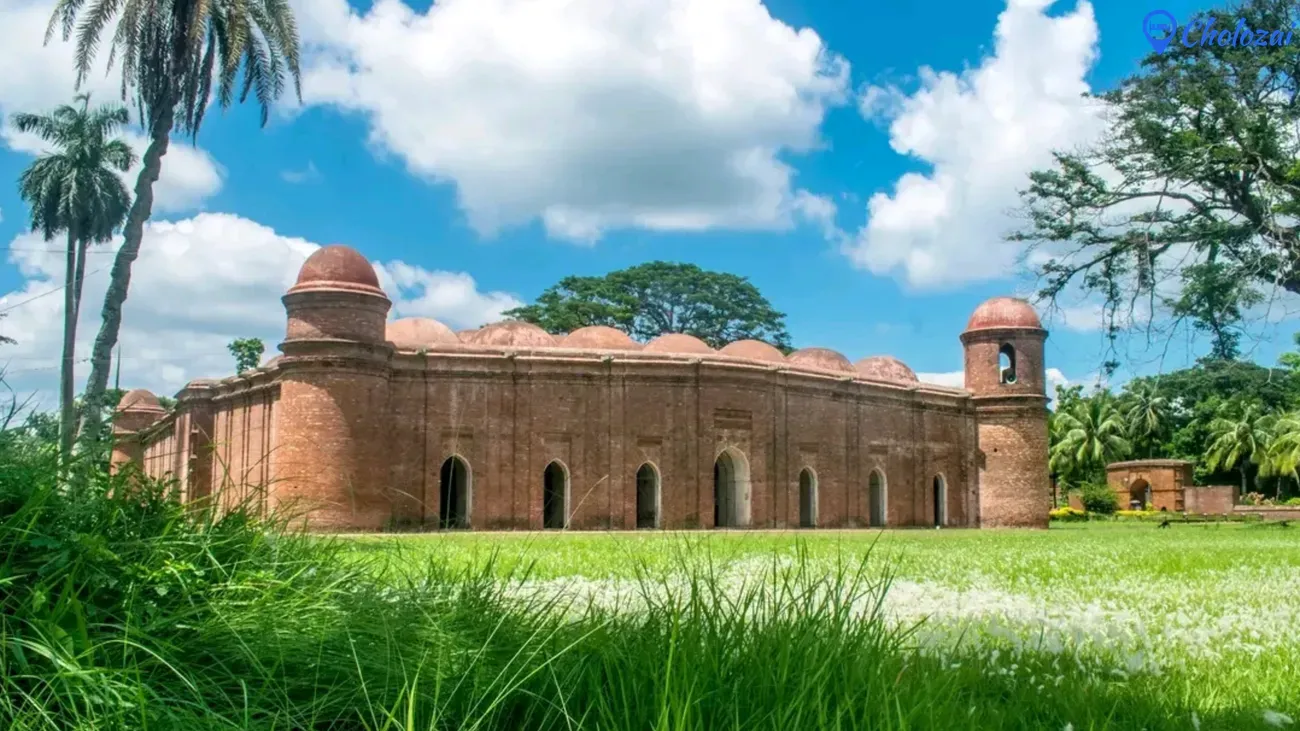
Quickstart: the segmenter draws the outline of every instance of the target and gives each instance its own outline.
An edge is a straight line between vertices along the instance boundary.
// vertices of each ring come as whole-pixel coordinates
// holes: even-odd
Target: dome
[[[457,338],[461,342],[468,342],[471,337],[482,328],[472,328],[454,332]]]
[[[780,350],[768,343],[752,339],[747,339],[729,343],[718,352],[723,355],[752,360],[780,363],[785,362],[785,357]]]
[[[1001,328],[1015,328],[1042,329],[1042,324],[1032,305],[1024,299],[1009,297],[994,297],[980,304],[971,316],[966,327],[967,331],[982,329]]]
[[[859,374],[869,379],[882,381],[903,382],[917,382],[918,378],[913,370],[900,360],[891,356],[879,355],[865,358],[857,362],[854,367]]]
[[[644,352],[686,354],[713,354],[715,351],[703,341],[691,335],[680,333],[669,333],[658,336],[644,346]]]
[[[786,357],[786,361],[790,364],[796,366],[831,371],[853,372],[854,368],[845,356],[831,349],[816,347],[811,347],[798,350]]]
[[[134,389],[124,395],[118,405],[116,410],[120,412],[127,411],[145,412],[155,411],[160,413],[164,411],[158,398],[148,390],[142,389]]]
[[[558,341],[561,347],[580,349],[637,350],[641,347],[624,332],[615,328],[604,326],[588,326],[576,330],[568,334]]]
[[[450,328],[435,319],[411,317],[388,322],[384,338],[400,350],[418,350],[441,344],[459,344],[459,340]]]
[[[508,320],[488,325],[472,333],[467,333],[461,336],[462,341],[470,344],[488,346],[547,347],[555,347],[556,343],[554,337],[539,327],[530,323],[513,320]]]
[[[296,282],[290,291],[305,289],[351,289],[382,294],[374,268],[360,253],[350,247],[339,245],[330,245],[321,248],[308,257],[300,269]]]

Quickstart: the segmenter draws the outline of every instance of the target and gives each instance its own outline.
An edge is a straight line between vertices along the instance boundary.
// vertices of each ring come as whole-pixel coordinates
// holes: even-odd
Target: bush
[[[1113,514],[1119,508],[1118,499],[1114,491],[1106,484],[1090,483],[1084,485],[1081,491],[1081,499],[1086,510],[1090,513],[1095,513],[1105,515]]]
[[[1300,496],[1287,499],[1283,504],[1287,506],[1300,506]]]
[[[1070,507],[1062,507],[1054,509],[1049,512],[1049,519],[1053,521],[1067,522],[1084,521],[1088,519],[1087,513]]]

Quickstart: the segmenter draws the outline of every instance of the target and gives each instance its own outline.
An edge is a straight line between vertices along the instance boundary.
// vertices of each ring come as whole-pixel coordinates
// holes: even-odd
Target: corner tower
[[[276,446],[271,457],[274,467],[273,504],[291,512],[304,511],[310,528],[334,530],[383,528],[393,510],[387,490],[388,461],[384,450],[391,346],[386,343],[385,322],[391,303],[380,287],[371,263],[353,249],[335,245],[318,249],[302,266],[296,282],[282,299],[287,312],[287,333],[280,346],[280,394],[275,417]]]
[[[1047,527],[1051,505],[1048,460],[1048,432],[1044,345],[1047,334],[1032,306],[1024,300],[999,296],[983,303],[975,310],[961,336],[965,357],[965,388],[972,393],[978,426],[979,462],[979,518],[981,527]]]

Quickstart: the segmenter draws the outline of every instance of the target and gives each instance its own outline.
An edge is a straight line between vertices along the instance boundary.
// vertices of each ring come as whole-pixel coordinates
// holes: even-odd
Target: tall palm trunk
[[[174,122],[174,104],[165,100],[155,108],[159,110],[150,127],[150,141],[142,160],[142,167],[135,186],[135,194],[123,231],[124,241],[115,258],[102,311],[102,322],[92,350],[91,369],[85,396],[84,432],[96,439],[100,436],[104,394],[106,390],[111,364],[112,350],[117,343],[121,324],[122,308],[128,293],[132,266],[139,253],[145,224],[151,216],[153,200],[153,187],[160,175],[162,160],[168,149],[170,135]]]
[[[78,238],[74,227],[70,227],[67,233],[65,265],[63,342],[60,369],[60,426],[59,435],[60,457],[60,469],[66,474],[71,453],[75,425],[74,390],[74,376],[75,340],[78,294],[76,290],[78,251]]]

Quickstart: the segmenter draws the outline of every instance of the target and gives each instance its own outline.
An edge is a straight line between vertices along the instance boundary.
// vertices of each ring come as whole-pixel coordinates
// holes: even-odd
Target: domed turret
[[[330,245],[321,248],[308,257],[300,269],[295,285],[288,291],[293,292],[305,289],[353,289],[382,295],[377,276],[372,266],[360,253],[349,247],[341,245]]]
[[[786,361],[793,366],[827,371],[848,372],[853,372],[853,366],[847,358],[836,351],[827,348],[815,347],[799,349],[786,357]]]
[[[873,380],[902,383],[914,383],[919,381],[913,370],[900,360],[891,356],[879,355],[865,358],[857,362],[854,367],[857,372],[865,378]]]
[[[296,341],[349,341],[378,344],[385,342],[385,320],[391,304],[379,285],[374,269],[362,255],[347,246],[331,245],[317,250],[303,263],[296,281],[283,298],[288,316],[286,343]]]
[[[780,350],[768,343],[752,339],[746,339],[732,342],[722,348],[719,353],[727,356],[774,363],[782,363],[786,360]]]
[[[639,350],[642,346],[634,341],[624,332],[615,328],[604,326],[590,326],[576,329],[559,340],[560,347],[579,349],[614,350]]]
[[[971,392],[976,412],[978,444],[983,457],[979,473],[980,525],[991,527],[1047,527],[1051,504],[1048,447],[1044,345],[1047,334],[1032,306],[1025,300],[1008,297],[996,297],[978,305],[961,336],[965,357],[965,388]]]

